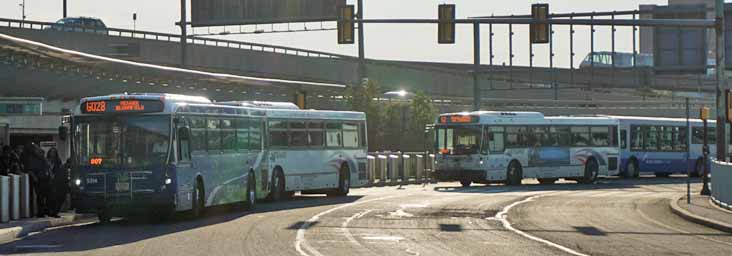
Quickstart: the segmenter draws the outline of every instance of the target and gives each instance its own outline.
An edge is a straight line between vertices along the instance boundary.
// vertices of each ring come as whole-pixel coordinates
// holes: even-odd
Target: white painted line
[[[521,201],[515,202],[505,207],[493,217],[487,219],[494,220],[500,220],[504,227],[509,230],[526,238],[542,243],[546,245],[563,251],[572,255],[581,256],[590,256],[579,252],[563,246],[541,238],[533,236],[518,229],[514,228],[507,218],[507,214],[513,207],[532,201],[535,199],[545,196],[543,195],[536,195],[527,198]]]
[[[318,221],[320,217],[340,209],[370,202],[388,199],[397,196],[386,196],[388,197],[383,197],[369,200],[352,202],[347,204],[341,205],[319,213],[309,219],[305,222],[298,229],[294,245],[298,253],[302,256],[324,256],[319,251],[309,245],[305,237],[306,230],[314,223]]]
[[[351,221],[355,219],[360,218],[373,211],[374,210],[370,209],[355,214],[352,216],[346,219],[341,225],[341,230],[349,241],[350,242],[354,244],[360,245],[360,244],[353,236],[348,229],[348,225]]]

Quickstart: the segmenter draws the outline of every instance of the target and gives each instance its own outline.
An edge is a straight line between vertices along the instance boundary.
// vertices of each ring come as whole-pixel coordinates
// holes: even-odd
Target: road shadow
[[[74,252],[86,251],[134,243],[149,239],[234,221],[245,216],[260,213],[264,213],[348,203],[358,201],[363,196],[329,197],[309,195],[305,196],[296,196],[291,200],[279,202],[267,202],[259,203],[254,211],[248,211],[240,207],[232,206],[227,206],[208,208],[204,216],[193,220],[187,213],[178,213],[163,221],[153,222],[141,218],[125,219],[117,219],[107,224],[102,224],[98,222],[82,224],[49,230],[45,232],[29,236],[23,239],[0,245],[0,255],[24,254],[33,253]]]
[[[540,184],[534,179],[524,179],[522,185],[484,184],[475,184],[470,187],[463,187],[456,183],[452,186],[435,186],[433,191],[451,193],[484,193],[491,194],[509,192],[520,192],[543,191],[549,190],[554,191],[608,190],[617,189],[640,188],[644,186],[667,185],[678,185],[690,182],[693,188],[701,187],[701,178],[688,178],[685,176],[673,176],[665,178],[659,178],[651,176],[644,176],[634,179],[626,179],[614,177],[606,178],[600,178],[595,184],[581,184],[571,181],[561,182],[553,184]],[[647,190],[650,192],[680,192],[671,188],[665,188],[663,186]]]

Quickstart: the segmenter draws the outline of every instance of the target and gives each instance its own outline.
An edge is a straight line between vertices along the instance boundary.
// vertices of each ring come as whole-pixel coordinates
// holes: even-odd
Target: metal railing
[[[80,26],[74,26],[54,23],[0,18],[0,27],[36,30],[44,30],[77,33],[92,33],[116,37],[172,42],[180,42],[182,36],[173,34],[114,28],[92,28]],[[228,40],[196,37],[187,37],[187,43],[195,45],[221,47],[282,54],[298,56],[324,58],[351,59],[355,57],[318,51],[288,47]]]
[[[711,172],[712,177],[711,181],[712,201],[721,207],[732,210],[732,163],[719,161],[712,159]]]
[[[369,153],[367,169],[369,172],[368,176],[369,180],[368,186],[404,185],[409,184],[419,184],[433,182],[432,177],[434,162],[434,154],[430,154],[425,152],[373,152]]]

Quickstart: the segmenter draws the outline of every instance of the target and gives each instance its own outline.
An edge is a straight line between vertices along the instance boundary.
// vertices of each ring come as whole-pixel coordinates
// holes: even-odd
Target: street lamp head
[[[403,97],[407,96],[408,93],[404,90],[400,90],[396,93],[401,97]]]

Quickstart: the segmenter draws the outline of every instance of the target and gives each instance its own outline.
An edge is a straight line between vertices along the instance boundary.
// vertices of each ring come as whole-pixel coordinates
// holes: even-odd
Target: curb
[[[686,220],[695,223],[725,232],[732,233],[732,224],[729,224],[718,221],[700,216],[694,214],[685,209],[681,208],[678,203],[679,200],[685,197],[685,195],[681,195],[672,198],[669,205],[672,212]]]
[[[69,225],[92,220],[97,215],[81,214],[73,214],[75,215],[64,216],[60,218],[22,224],[19,226],[0,229],[0,244],[7,243],[26,236],[31,233],[44,230],[48,228]]]

